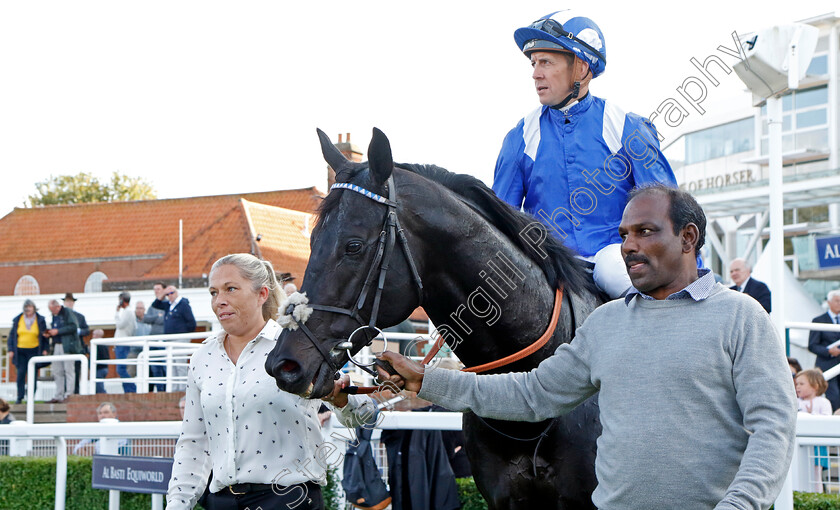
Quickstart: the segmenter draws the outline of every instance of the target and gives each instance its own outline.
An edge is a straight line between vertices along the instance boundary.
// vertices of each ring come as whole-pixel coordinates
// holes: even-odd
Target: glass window
[[[825,55],[814,56],[807,70],[807,75],[823,75],[828,74],[828,56],[824,54]]]
[[[805,107],[827,104],[828,98],[827,87],[819,87],[816,88],[795,92],[796,106],[797,109],[807,108]]]
[[[796,120],[797,129],[799,129],[827,124],[827,109],[818,109],[797,113]]]
[[[85,283],[84,290],[85,293],[94,292],[102,292],[102,282],[108,279],[104,272],[97,271],[90,274]]]
[[[37,281],[32,275],[23,275],[17,282],[14,289],[14,296],[35,295],[40,294],[40,289]]]
[[[800,132],[796,132],[796,148],[799,149],[824,150],[828,149],[828,129],[819,129],[814,131]]]
[[[740,120],[685,135],[685,155],[687,165],[751,150],[754,148],[754,117]]]
[[[782,103],[783,111],[790,111],[793,107],[793,105],[792,94],[788,94],[782,97]]]

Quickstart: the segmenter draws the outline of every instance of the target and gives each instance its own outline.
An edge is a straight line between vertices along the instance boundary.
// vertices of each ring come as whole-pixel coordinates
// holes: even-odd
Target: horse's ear
[[[368,160],[371,174],[376,184],[381,185],[390,177],[393,170],[393,161],[390,144],[386,135],[380,129],[373,127],[373,135],[368,150]]]
[[[344,155],[339,151],[324,132],[318,128],[316,128],[319,137],[322,153],[325,160],[337,174],[340,170],[348,161]]]

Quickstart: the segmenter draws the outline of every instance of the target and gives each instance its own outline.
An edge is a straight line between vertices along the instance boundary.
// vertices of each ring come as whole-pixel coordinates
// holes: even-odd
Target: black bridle
[[[376,325],[383,290],[387,273],[396,242],[399,242],[412,274],[418,293],[418,301],[422,304],[423,285],[410,251],[408,243],[396,213],[397,208],[395,183],[392,174],[386,184],[388,199],[354,184],[346,183],[334,183],[329,190],[346,189],[360,194],[376,202],[388,206],[374,257],[363,285],[360,291],[354,307],[348,308],[319,304],[307,304],[311,309],[321,311],[346,315],[357,321],[361,327],[357,329],[346,339],[328,339],[324,342],[337,341],[337,345],[348,342],[343,349],[348,355],[350,361],[375,377],[378,375],[369,368],[354,361],[350,352],[352,348],[352,338],[356,332],[362,329],[372,329],[379,331]],[[296,320],[292,313],[296,305],[289,305],[285,311],[318,351],[333,372],[337,372],[343,364],[339,361],[345,352],[327,351],[304,322]],[[375,279],[377,280],[370,318],[366,324],[359,312],[364,308]],[[367,338],[366,345],[370,345],[376,335]],[[376,272],[378,268],[378,279]]]

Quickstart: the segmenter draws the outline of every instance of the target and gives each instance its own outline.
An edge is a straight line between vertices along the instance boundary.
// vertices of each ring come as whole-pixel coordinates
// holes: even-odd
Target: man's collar
[[[709,297],[715,284],[714,274],[707,268],[698,269],[698,278],[684,288],[666,297],[665,300],[690,299],[697,301],[701,301]],[[650,300],[656,299],[641,292],[632,286],[625,296],[625,304],[629,305],[633,298],[638,295],[643,299]]]

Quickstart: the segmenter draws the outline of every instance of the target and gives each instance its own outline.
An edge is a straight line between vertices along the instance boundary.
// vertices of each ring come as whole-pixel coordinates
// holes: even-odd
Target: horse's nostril
[[[279,367],[282,372],[291,372],[299,370],[300,368],[299,364],[293,361],[289,360],[284,360]]]

